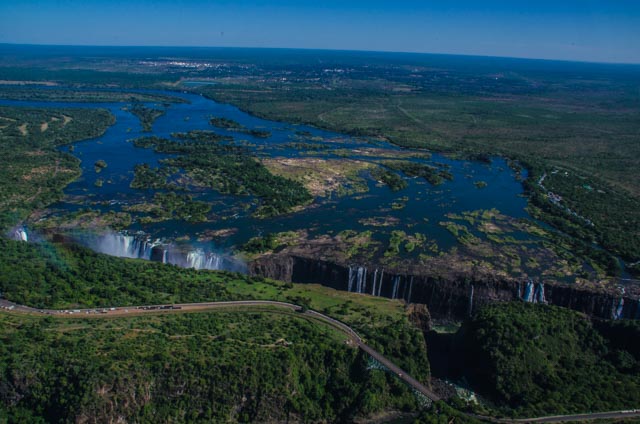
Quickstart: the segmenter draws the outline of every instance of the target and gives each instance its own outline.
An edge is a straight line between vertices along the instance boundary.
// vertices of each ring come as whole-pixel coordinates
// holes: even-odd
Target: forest
[[[153,124],[156,119],[162,116],[166,113],[164,109],[159,109],[147,106],[141,103],[136,101],[132,105],[128,110],[137,117],[140,121],[144,132],[150,132]]]
[[[114,118],[107,110],[73,109],[42,109],[0,106],[0,151],[4,164],[0,168],[0,198],[2,202],[0,209],[0,228],[6,228],[15,224],[23,219],[33,210],[47,205],[61,198],[63,188],[80,175],[79,160],[67,153],[59,152],[58,147],[80,140],[101,135],[113,122]]]
[[[547,171],[540,167],[531,167],[530,179],[525,182],[525,186],[530,194],[531,204],[530,210],[534,216],[552,224],[564,232],[588,243],[597,243],[610,252],[620,256],[630,262],[636,262],[640,257],[640,217],[638,213],[640,209],[640,200],[609,185],[570,169],[559,167],[552,168]],[[551,201],[550,193],[561,196],[561,201]],[[640,270],[632,266],[627,269],[640,276]],[[544,177],[542,184],[537,183]]]
[[[334,64],[348,72],[325,74],[320,67],[299,59],[299,67],[270,65],[256,68],[252,74],[217,80],[217,84],[198,88],[199,92],[218,101],[237,105],[243,110],[264,118],[311,125],[344,133],[384,139],[403,147],[434,150],[458,158],[486,161],[493,155],[505,156],[528,170],[531,177],[524,184],[534,184],[537,178],[556,169],[569,172],[569,177],[562,182],[558,173],[548,187],[562,195],[567,206],[594,224],[593,229],[565,216],[564,211],[534,190],[528,190],[534,216],[587,244],[595,241],[608,251],[625,259],[631,266],[629,271],[638,273],[640,234],[637,229],[640,184],[638,139],[640,108],[637,91],[639,81],[637,67],[620,67],[591,64],[522,61],[424,55],[408,56],[372,56],[362,57],[333,57]],[[436,183],[440,180],[436,175],[429,178]],[[287,75],[286,83],[279,77]]]
[[[465,365],[457,371],[467,379],[473,388],[484,394],[503,414],[519,416],[540,416],[552,414],[565,414],[582,412],[633,409],[640,403],[640,352],[634,342],[640,333],[640,323],[636,321],[621,322],[593,321],[576,312],[558,307],[519,302],[486,306],[464,324],[453,339],[453,350],[459,354],[456,359]]]
[[[312,199],[311,195],[301,183],[271,173],[245,148],[231,144],[221,143],[226,137],[200,132],[192,134],[173,135],[184,140],[179,142],[155,137],[149,137],[133,140],[134,146],[144,148],[153,148],[156,152],[181,154],[180,156],[163,160],[163,167],[167,167],[183,169],[187,174],[198,185],[215,189],[226,194],[257,196],[262,201],[255,214],[260,217],[268,217],[290,212],[293,208],[309,203]],[[164,185],[166,172],[161,170],[153,170],[143,167],[136,170],[136,187],[145,188]]]
[[[129,422],[261,422],[294,420],[302,422],[334,421],[349,422],[355,417],[392,409],[411,411],[416,410],[416,401],[408,388],[383,371],[367,370],[367,360],[358,350],[344,344],[344,336],[322,325],[304,320],[292,314],[266,310],[246,313],[230,311],[105,319],[60,319],[0,314],[0,421],[39,423],[77,422],[87,418],[107,422],[126,417]]]
[[[218,52],[229,64],[202,72],[143,69],[134,55],[103,61],[92,49],[90,57],[49,69],[26,63],[0,68],[0,79],[46,81],[74,86],[156,88],[193,76],[213,79],[218,84],[194,89],[221,102],[229,102],[259,116],[387,140],[401,146],[445,152],[448,156],[488,162],[493,154],[505,156],[529,172],[525,184],[531,215],[558,229],[552,243],[615,276],[621,270],[614,253],[630,262],[640,260],[638,212],[638,76],[623,66],[614,70],[575,64],[525,66],[516,62],[423,56],[331,57],[331,66],[344,66],[345,73],[327,75],[314,58],[280,60],[289,53]],[[0,312],[0,422],[70,422],[95,417],[114,419],[123,415],[142,422],[294,420],[351,422],[358,417],[388,409],[418,411],[414,396],[405,387],[381,371],[367,369],[367,359],[344,344],[340,334],[316,324],[270,311],[250,313],[225,312],[98,320],[41,318]],[[465,321],[451,342],[454,358],[464,365],[455,375],[478,392],[486,404],[476,408],[457,400],[420,413],[417,422],[476,422],[458,409],[520,417],[550,414],[637,408],[640,402],[639,322],[592,321],[577,313],[556,307],[515,302],[487,306]],[[7,299],[36,307],[66,308],[244,299],[279,299],[319,310],[352,326],[372,345],[421,381],[429,381],[430,370],[423,333],[413,325],[402,302],[333,291],[313,285],[305,286],[222,272],[196,271],[157,263],[108,257],[61,239],[34,244],[0,238],[0,293]],[[105,110],[4,108],[0,106],[0,147],[7,165],[0,168],[0,225],[4,232],[36,210],[61,198],[63,188],[79,175],[78,160],[57,149],[62,145],[102,134],[115,119]],[[257,196],[262,217],[286,213],[312,200],[304,186],[271,174],[257,159],[225,137],[202,131],[172,135],[177,141],[153,138],[134,140],[135,146],[177,155],[157,169],[142,165],[135,171],[135,188],[160,187],[172,190],[152,200],[164,208],[154,218],[203,219],[208,209],[166,181],[181,168],[196,183],[227,193]],[[446,169],[418,167],[407,161],[386,161],[373,175],[393,190],[401,190],[406,183],[401,175],[422,178],[435,185],[450,177]],[[12,98],[39,100],[80,100],[73,90],[62,91],[59,98],[35,93],[41,90],[22,88],[13,90]],[[274,238],[268,234],[244,246],[255,253],[274,248]],[[142,124],[150,127],[161,110],[138,109]],[[395,233],[390,249],[410,249],[406,234]],[[115,96],[97,89],[91,101],[120,101]],[[258,129],[240,129],[259,138],[271,135]],[[444,222],[446,228],[464,238],[462,228]],[[136,101],[166,103],[163,99],[139,96]],[[549,191],[563,198],[555,203]]]

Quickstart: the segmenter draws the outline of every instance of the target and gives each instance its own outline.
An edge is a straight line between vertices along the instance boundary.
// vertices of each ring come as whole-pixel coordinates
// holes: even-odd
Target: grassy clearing
[[[366,192],[368,190],[366,182],[360,175],[362,171],[376,167],[371,163],[357,160],[341,159],[297,158],[275,158],[261,160],[265,167],[272,173],[301,183],[313,196],[326,197],[332,194],[343,195]]]

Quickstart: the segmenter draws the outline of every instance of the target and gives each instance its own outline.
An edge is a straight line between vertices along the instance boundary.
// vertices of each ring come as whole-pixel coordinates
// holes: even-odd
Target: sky
[[[93,45],[257,47],[391,51],[518,57],[603,62],[640,63],[640,0],[504,0],[393,1],[379,0],[313,0],[127,0],[0,0],[0,43],[35,44]]]

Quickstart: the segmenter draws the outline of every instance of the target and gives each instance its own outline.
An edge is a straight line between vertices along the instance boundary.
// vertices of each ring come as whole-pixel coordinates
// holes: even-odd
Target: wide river
[[[505,215],[517,218],[528,218],[522,184],[515,173],[501,158],[493,158],[491,163],[455,160],[434,153],[428,158],[413,157],[409,160],[448,170],[454,178],[434,187],[422,179],[404,177],[409,186],[395,193],[371,178],[367,171],[361,171],[362,182],[369,190],[339,196],[335,194],[316,198],[313,205],[300,212],[264,219],[254,218],[255,205],[250,197],[222,195],[212,190],[200,190],[191,193],[195,199],[207,201],[213,205],[208,222],[194,223],[173,220],[147,224],[134,220],[127,234],[139,234],[136,238],[188,246],[202,252],[230,252],[255,236],[284,231],[306,230],[310,237],[327,234],[332,236],[345,229],[359,231],[372,230],[374,239],[387,244],[391,230],[403,230],[410,234],[420,233],[435,241],[441,250],[456,246],[457,240],[440,222],[448,221],[447,214],[495,208]],[[139,119],[124,109],[125,103],[27,102],[0,100],[0,104],[36,107],[107,108],[116,118],[116,123],[99,138],[75,143],[71,152],[81,160],[82,177],[65,188],[66,199],[50,208],[52,217],[85,207],[105,211],[121,211],[123,207],[151,200],[154,194],[153,190],[138,190],[130,187],[136,165],[145,163],[157,168],[160,160],[169,156],[156,153],[151,149],[137,148],[129,140],[144,136],[156,136],[170,138],[172,133],[205,130],[235,137],[233,142],[244,144],[259,158],[299,158],[303,157],[342,160],[347,155],[348,159],[376,163],[396,153],[401,155],[411,151],[377,140],[352,137],[322,130],[308,126],[269,121],[252,116],[231,105],[221,104],[196,94],[177,92],[151,92],[179,97],[188,102],[168,105],[165,114],[156,120],[151,132],[143,132]],[[232,119],[247,128],[268,131],[272,135],[267,138],[257,138],[245,133],[216,128],[208,122],[212,116]],[[142,256],[133,252],[132,239],[128,239],[125,247],[121,238],[112,242],[119,245],[101,248],[89,242],[92,248],[123,256]],[[104,160],[108,166],[99,173],[93,168],[97,160]],[[392,226],[371,226],[371,219],[392,222]],[[293,147],[291,143],[304,143],[316,145],[315,149]],[[218,267],[222,265],[205,265],[201,260],[190,264],[201,267]],[[100,186],[95,185],[98,179],[105,182]],[[150,107],[163,107],[155,104],[146,104]],[[479,189],[478,182],[487,186]],[[212,233],[225,236],[211,237]]]

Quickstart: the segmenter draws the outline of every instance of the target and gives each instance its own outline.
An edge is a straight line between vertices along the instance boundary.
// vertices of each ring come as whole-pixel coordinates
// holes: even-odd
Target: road
[[[573,422],[578,422],[602,419],[625,419],[636,418],[640,416],[640,409],[635,410],[629,410],[594,413],[567,415],[551,416],[534,418],[520,419],[490,419],[491,421],[499,423],[550,423]],[[487,420],[489,418],[476,416],[478,418]]]
[[[155,313],[162,312],[181,312],[214,309],[229,307],[248,307],[267,306],[284,308],[293,311],[301,312],[302,308],[300,306],[284,302],[252,300],[244,301],[210,302],[164,305],[152,305],[121,307],[58,310],[48,309],[38,309],[16,304],[0,298],[0,308],[15,312],[31,313],[60,316],[75,316],[79,317],[94,316],[100,317]],[[350,327],[342,322],[313,310],[305,310],[300,316],[322,322],[346,334],[353,344],[382,364],[412,388],[434,401],[440,400],[440,397],[418,381],[412,378],[408,373],[397,366],[383,355],[364,343],[363,339]]]
[[[293,312],[300,312],[299,316],[309,319],[322,322],[346,334],[351,342],[380,363],[411,387],[433,401],[439,401],[440,397],[423,384],[413,378],[383,355],[368,345],[364,341],[351,327],[340,321],[313,310],[302,311],[302,307],[285,302],[256,300],[194,303],[166,305],[148,305],[138,306],[64,310],[38,309],[16,304],[0,298],[0,309],[12,312],[76,317],[96,316],[94,317],[127,316],[144,314],[171,313],[193,311],[200,311],[232,307],[256,307],[265,306],[283,308]],[[543,417],[520,419],[503,419],[473,415],[474,418],[496,423],[554,423],[603,419],[620,419],[640,417],[640,409],[630,410]]]

